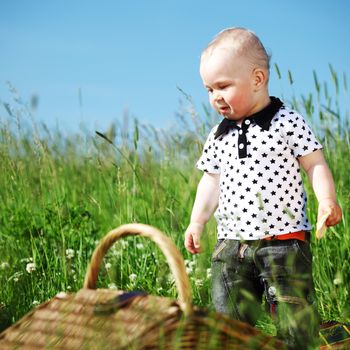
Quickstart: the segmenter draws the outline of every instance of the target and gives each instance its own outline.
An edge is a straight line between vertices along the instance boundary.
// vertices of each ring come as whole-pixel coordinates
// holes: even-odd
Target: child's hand
[[[204,225],[197,223],[190,223],[185,233],[185,240],[184,244],[186,248],[190,253],[195,254],[199,253],[201,252],[200,241],[200,237],[203,231],[204,227]]]
[[[342,215],[342,211],[340,207],[335,200],[331,199],[324,199],[319,202],[318,213],[318,221],[320,221],[323,216],[324,215],[328,213],[329,213],[328,217],[326,221],[326,226],[333,226],[337,224],[341,221]]]

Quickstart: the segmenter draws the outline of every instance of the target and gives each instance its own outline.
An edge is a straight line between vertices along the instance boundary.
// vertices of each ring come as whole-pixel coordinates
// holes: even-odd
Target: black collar
[[[283,106],[283,102],[279,99],[275,97],[271,96],[270,98],[271,102],[264,108],[258,112],[252,115],[247,117],[243,120],[242,125],[245,125],[244,121],[248,119],[255,122],[258,125],[264,130],[269,130],[271,123],[271,121],[280,108]],[[216,131],[215,136],[215,140],[222,135],[226,134],[231,128],[239,129],[239,127],[235,121],[224,118],[219,125]]]

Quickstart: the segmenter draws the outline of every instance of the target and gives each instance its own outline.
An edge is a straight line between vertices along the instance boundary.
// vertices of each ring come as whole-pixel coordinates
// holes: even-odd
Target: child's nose
[[[218,91],[214,91],[213,94],[213,98],[215,102],[218,101],[222,100],[222,96],[221,95]]]

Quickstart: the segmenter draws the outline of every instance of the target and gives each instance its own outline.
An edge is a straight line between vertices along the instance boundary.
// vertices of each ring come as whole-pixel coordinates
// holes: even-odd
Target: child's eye
[[[213,90],[214,89],[207,88],[208,94],[212,94]]]

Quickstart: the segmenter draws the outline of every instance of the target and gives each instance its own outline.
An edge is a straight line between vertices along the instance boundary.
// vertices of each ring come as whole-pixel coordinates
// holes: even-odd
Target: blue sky
[[[272,56],[271,64],[278,63],[283,79],[279,81],[273,67],[271,73],[270,94],[288,98],[293,91],[297,96],[314,90],[312,71],[316,71],[320,80],[330,81],[329,62],[341,76],[345,72],[349,78],[350,50],[348,42],[350,31],[348,16],[350,12],[350,3],[345,0],[330,1],[302,0],[289,1],[261,0],[242,1],[228,0],[176,0],[84,1],[2,0],[0,4],[0,101],[11,101],[6,81],[10,82],[17,89],[24,101],[29,101],[34,94],[40,98],[34,117],[51,127],[57,124],[65,131],[75,131],[81,122],[88,128],[106,129],[113,120],[121,120],[125,112],[145,123],[151,123],[158,127],[168,127],[176,122],[175,115],[184,99],[177,86],[192,96],[198,111],[202,113],[201,104],[207,102],[206,92],[202,86],[198,71],[199,58],[201,51],[217,32],[227,27],[236,26],[248,27],[257,33]],[[293,73],[294,83],[292,88],[286,83],[288,69]],[[0,108],[0,120],[6,116],[5,108]]]

